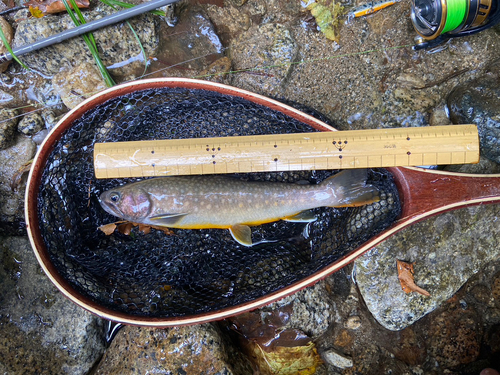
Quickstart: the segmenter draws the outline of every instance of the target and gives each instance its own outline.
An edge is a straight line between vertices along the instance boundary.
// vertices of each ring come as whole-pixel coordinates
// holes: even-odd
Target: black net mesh
[[[379,187],[382,192],[380,201],[368,206],[346,209],[321,208],[315,210],[318,220],[307,225],[280,221],[252,228],[254,242],[264,239],[278,240],[245,248],[234,241],[227,230],[174,230],[173,236],[154,229],[147,235],[134,228],[129,236],[116,232],[109,237],[96,228],[101,225],[117,221],[102,209],[97,198],[103,191],[135,179],[95,180],[93,173],[93,143],[98,142],[305,132],[313,131],[310,127],[279,112],[243,99],[202,90],[174,89],[165,88],[141,91],[111,100],[85,113],[57,143],[46,164],[39,189],[38,211],[42,235],[52,260],[61,275],[81,294],[114,311],[150,317],[176,317],[209,312],[237,305],[258,298],[296,282],[327,266],[391,224],[400,213],[399,199],[391,175],[385,170],[369,171],[369,182]],[[334,171],[257,173],[239,176],[246,179],[281,181],[288,184],[304,179],[316,184]]]

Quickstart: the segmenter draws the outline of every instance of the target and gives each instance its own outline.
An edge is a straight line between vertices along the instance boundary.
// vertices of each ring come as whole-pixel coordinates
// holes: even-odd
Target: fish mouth
[[[102,208],[108,213],[119,218],[123,216],[121,212],[118,208],[114,203],[110,202],[108,195],[109,195],[109,192],[105,192],[101,194],[99,198],[99,202]]]

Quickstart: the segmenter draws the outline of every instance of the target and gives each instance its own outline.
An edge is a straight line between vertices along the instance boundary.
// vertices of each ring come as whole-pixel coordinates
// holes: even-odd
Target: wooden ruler
[[[284,134],[206,138],[105,143],[95,143],[94,148],[94,160],[95,174],[97,178],[112,178],[235,173],[307,170],[369,168],[400,166],[440,165],[474,163],[479,162],[479,141],[477,127],[473,125],[448,125],[440,126],[366,130]]]

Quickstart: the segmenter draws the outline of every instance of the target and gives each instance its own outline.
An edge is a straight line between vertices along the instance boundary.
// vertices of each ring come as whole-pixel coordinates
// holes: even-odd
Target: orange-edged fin
[[[249,247],[253,245],[252,243],[251,234],[251,230],[249,226],[240,224],[236,224],[229,228],[229,230],[234,240],[241,244],[241,245]]]
[[[317,218],[310,210],[305,210],[307,211],[302,211],[295,215],[288,217],[282,219],[282,220],[290,222],[312,222],[318,219]]]
[[[183,213],[171,214],[165,213],[167,214],[156,215],[148,219],[151,220],[154,225],[163,226],[167,226],[167,227],[176,223],[185,216],[188,214]]]

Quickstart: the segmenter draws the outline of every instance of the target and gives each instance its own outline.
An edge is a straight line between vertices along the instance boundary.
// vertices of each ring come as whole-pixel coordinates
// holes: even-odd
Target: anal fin
[[[241,244],[241,245],[249,247],[253,245],[252,243],[251,234],[251,229],[249,226],[241,224],[236,224],[229,228],[229,230],[234,240]]]

